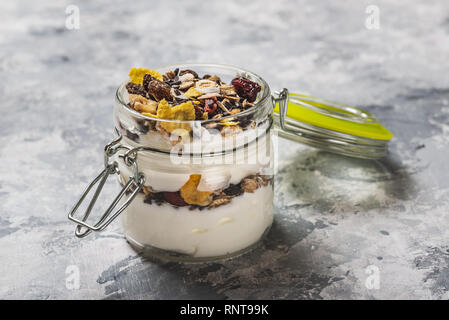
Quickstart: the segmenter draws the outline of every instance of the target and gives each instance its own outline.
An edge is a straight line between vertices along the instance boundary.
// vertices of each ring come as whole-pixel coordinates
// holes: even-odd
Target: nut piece
[[[229,126],[227,125],[222,127],[221,131],[220,131],[222,136],[225,137],[236,135],[244,130],[239,126],[234,123],[231,123],[233,124]],[[220,125],[223,125],[223,123],[220,123]]]
[[[207,79],[211,81],[217,81],[221,82],[221,80],[219,76],[215,75],[212,76]]]
[[[140,112],[145,115],[149,114],[154,115],[156,115],[157,109],[157,103],[154,101],[149,101],[148,104],[144,104],[137,102],[135,103],[134,108],[135,110]]]
[[[218,93],[206,93],[208,94],[204,94],[198,97],[197,99],[209,99],[211,98],[220,96],[220,94]]]
[[[215,199],[217,200],[213,200],[209,206],[209,209],[213,208],[226,204],[230,202],[232,197],[224,196],[226,197]]]
[[[258,175],[257,177],[256,175],[256,180],[259,186],[267,186],[269,183],[269,179],[266,178],[266,177]]]
[[[236,93],[234,87],[235,86],[229,85],[223,85],[221,86],[220,87],[220,93],[223,95],[235,95]]]
[[[163,76],[164,81],[167,80],[174,79],[176,75],[173,71],[169,70],[171,71],[167,71]]]
[[[135,110],[143,113],[147,113],[156,114],[157,103],[155,101],[149,100],[144,97],[140,95],[133,94],[129,94],[129,96],[130,106],[134,108]]]
[[[184,81],[186,82],[182,82],[179,87],[180,90],[186,90],[194,86],[195,83],[192,81]]]
[[[258,182],[257,184],[256,180],[249,178],[245,178],[242,183],[242,188],[245,192],[252,193],[259,187]]]

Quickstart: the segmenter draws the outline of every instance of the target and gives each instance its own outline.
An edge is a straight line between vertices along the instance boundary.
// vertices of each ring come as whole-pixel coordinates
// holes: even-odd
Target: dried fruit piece
[[[232,80],[232,84],[240,97],[245,98],[250,102],[251,102],[255,101],[258,93],[261,89],[260,85],[255,82],[249,80],[241,77],[240,78],[236,78]]]
[[[156,71],[144,68],[132,68],[129,72],[130,81],[137,84],[141,84],[143,83],[143,79],[145,74],[149,74],[155,78],[161,81],[163,80],[163,78],[161,74]]]
[[[154,79],[150,81],[149,81],[147,89],[150,94],[158,101],[165,99],[171,101],[172,99],[171,92],[170,94],[171,89],[170,85],[167,84],[161,81]]]
[[[227,188],[222,191],[227,195],[233,197],[241,195],[243,192],[241,188],[240,184],[229,184],[231,185]]]
[[[180,193],[185,202],[191,204],[205,206],[211,203],[212,199],[212,191],[198,191],[197,188],[200,182],[201,178],[201,174],[192,174],[189,179],[180,189]]]
[[[205,104],[204,111],[208,113],[208,114],[212,114],[216,111],[218,104],[217,106],[217,101],[216,97],[213,97],[213,98],[205,100]]]
[[[149,82],[152,80],[156,79],[156,80],[158,79],[154,78],[151,74],[145,74],[143,78],[143,82],[142,84],[145,90],[147,90]]]
[[[129,94],[137,94],[145,97],[146,95],[146,91],[143,86],[142,84],[138,84],[130,82],[126,85],[126,88]]]
[[[157,113],[157,117],[161,119],[174,120],[183,120],[188,121],[195,120],[195,109],[191,101],[187,102],[171,107],[165,99],[159,102]],[[190,132],[191,128],[189,123],[162,122],[161,122],[160,124],[162,128],[169,132],[172,132],[177,129],[182,129],[186,130]]]
[[[180,192],[163,192],[163,198],[169,203],[176,206],[184,206],[188,205],[184,200],[179,193]]]

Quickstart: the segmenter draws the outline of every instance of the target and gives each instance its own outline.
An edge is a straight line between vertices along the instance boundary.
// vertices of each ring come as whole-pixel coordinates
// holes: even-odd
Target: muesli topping
[[[255,106],[253,103],[261,89],[260,84],[239,76],[232,80],[230,84],[225,83],[216,75],[205,75],[201,77],[193,70],[188,69],[184,70],[177,69],[161,74],[156,71],[144,68],[132,68],[129,73],[130,81],[126,86],[130,98],[129,107],[147,116],[160,119],[179,120],[207,120],[219,115],[225,116],[239,113]],[[167,112],[167,107],[180,110],[179,105],[184,105],[180,109],[186,110],[185,103],[191,104],[194,116],[192,118],[192,112],[176,112],[175,118],[171,112]],[[160,107],[164,105],[164,112],[159,112]]]

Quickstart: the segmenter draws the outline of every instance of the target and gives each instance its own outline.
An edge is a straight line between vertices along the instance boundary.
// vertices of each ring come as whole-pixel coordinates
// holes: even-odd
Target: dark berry
[[[186,206],[187,204],[181,196],[179,192],[163,192],[163,196],[165,200],[166,201],[171,204],[177,206]]]
[[[238,196],[242,194],[243,192],[243,191],[240,184],[231,184],[229,187],[223,190],[224,193],[229,196]]]
[[[232,80],[232,85],[234,86],[235,90],[239,96],[243,98],[248,100],[250,102],[254,102],[256,99],[258,93],[261,89],[260,85],[247,79],[243,78],[236,78]]]

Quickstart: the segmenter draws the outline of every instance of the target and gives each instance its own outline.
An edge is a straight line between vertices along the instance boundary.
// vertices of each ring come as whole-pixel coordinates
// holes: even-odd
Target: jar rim
[[[231,65],[211,63],[181,63],[179,64],[166,65],[155,68],[154,70],[166,69],[187,68],[202,67],[221,68],[229,70],[233,70],[238,74],[250,75],[254,79],[261,85],[262,96],[259,101],[254,102],[254,106],[236,114],[231,114],[220,118],[220,120],[231,118],[238,118],[253,114],[257,111],[259,106],[263,106],[267,99],[271,98],[271,95],[269,86],[265,80],[257,74],[242,68]],[[130,113],[134,116],[144,120],[150,120],[162,122],[179,123],[195,123],[204,124],[216,121],[216,119],[198,120],[176,120],[162,119],[143,115],[139,112],[129,107],[124,98],[123,94],[126,89],[126,84],[130,81],[126,81],[121,84],[116,91],[115,97],[117,102],[119,102],[121,106],[125,111]]]

